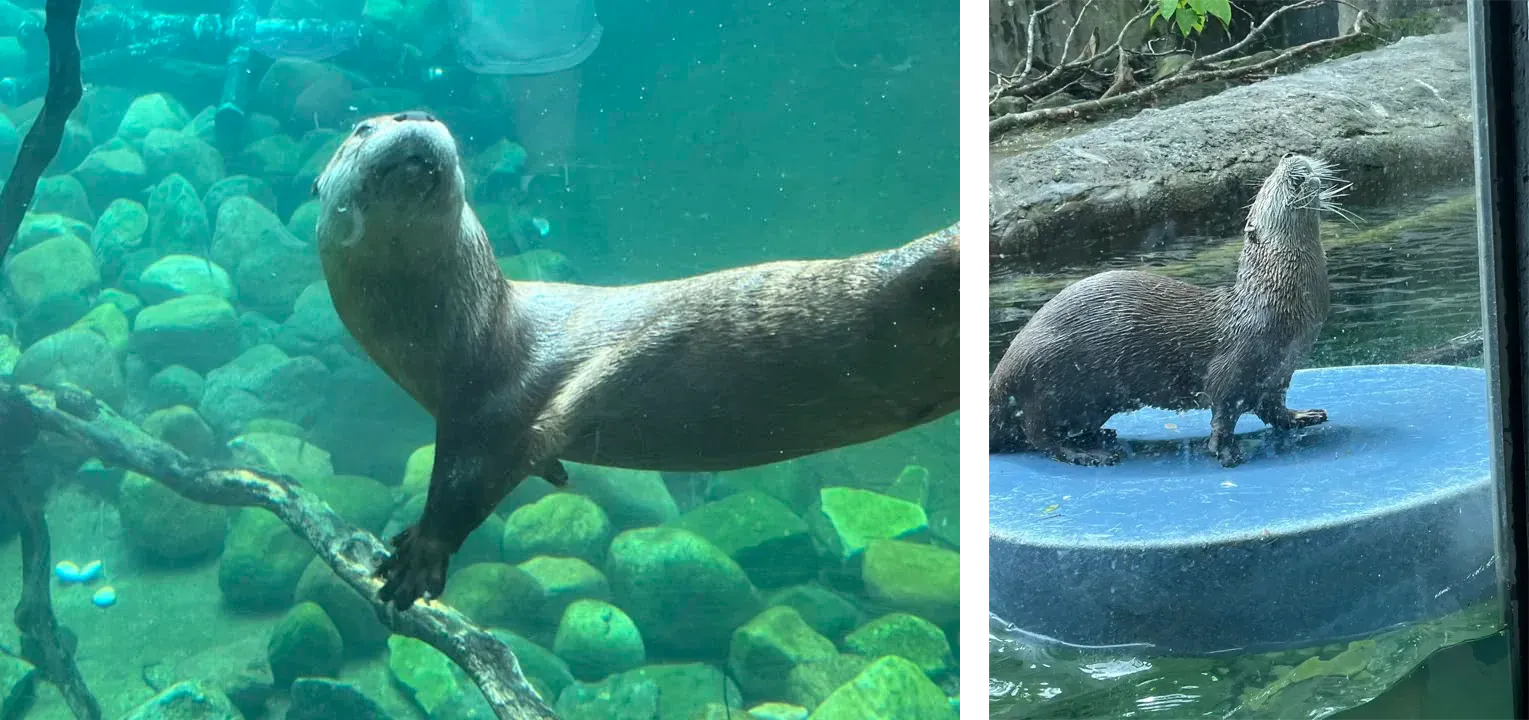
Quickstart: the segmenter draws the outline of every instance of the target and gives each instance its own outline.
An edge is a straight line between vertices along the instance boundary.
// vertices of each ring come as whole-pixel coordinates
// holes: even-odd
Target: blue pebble
[[[54,571],[57,578],[64,583],[70,583],[81,582],[81,567],[70,561],[61,561],[55,565]]]
[[[95,560],[88,563],[81,568],[79,572],[79,582],[85,583],[89,583],[101,578],[104,570],[102,561]]]
[[[94,593],[91,598],[91,602],[98,607],[103,608],[110,607],[116,603],[117,599],[117,595],[115,589],[111,586],[103,586]]]

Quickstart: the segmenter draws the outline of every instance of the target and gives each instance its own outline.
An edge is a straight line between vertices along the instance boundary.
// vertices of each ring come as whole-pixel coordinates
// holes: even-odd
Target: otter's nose
[[[414,110],[397,113],[392,119],[399,122],[410,121],[436,122],[437,120],[433,115],[427,112]]]

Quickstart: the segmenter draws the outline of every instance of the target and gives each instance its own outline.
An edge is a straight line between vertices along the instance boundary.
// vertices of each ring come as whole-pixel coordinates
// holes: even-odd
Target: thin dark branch
[[[1238,42],[1221,50],[1199,58],[1193,58],[1181,68],[1179,72],[1186,74],[1193,68],[1202,65],[1208,65],[1240,53],[1266,32],[1278,18],[1287,13],[1302,9],[1312,8],[1322,5],[1326,0],[1301,0],[1294,3],[1283,6],[1275,10]]]
[[[23,407],[34,413],[38,427],[81,443],[104,462],[150,476],[185,498],[213,505],[259,507],[273,513],[309,545],[339,577],[372,605],[382,623],[394,632],[423,640],[457,663],[478,686],[500,720],[554,720],[556,716],[527,681],[513,652],[498,638],[465,620],[457,611],[434,600],[418,602],[403,613],[376,599],[381,583],[374,576],[374,567],[387,551],[376,537],[345,522],[322,500],[287,477],[255,469],[215,467],[192,458],[154,438],[80,391],[62,392],[0,380],[0,418]],[[92,418],[80,409],[94,406],[99,416]]]
[[[81,61],[76,31],[81,0],[47,0],[44,29],[49,49],[49,77],[43,105],[38,116],[21,144],[15,164],[0,193],[0,259],[4,258],[33,199],[37,182],[56,155],[61,144],[67,120],[82,98]]]

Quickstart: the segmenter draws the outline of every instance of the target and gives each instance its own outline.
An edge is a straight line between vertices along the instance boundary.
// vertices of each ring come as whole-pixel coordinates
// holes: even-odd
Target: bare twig
[[[76,29],[81,0],[46,0],[44,30],[49,50],[49,70],[48,85],[40,112],[22,143],[12,170],[0,192],[0,259],[4,258],[32,201],[37,183],[47,166],[55,157],[61,144],[67,119],[82,98],[81,62]]]
[[[425,641],[463,668],[480,689],[500,720],[554,720],[556,716],[528,683],[512,650],[495,636],[468,622],[457,611],[434,600],[418,602],[402,613],[376,598],[381,583],[373,576],[376,564],[387,552],[378,538],[343,521],[324,501],[289,478],[255,469],[214,467],[190,457],[151,436],[98,403],[99,416],[90,420],[70,410],[79,405],[57,391],[0,380],[0,414],[30,412],[41,430],[56,433],[81,443],[104,462],[155,478],[177,494],[192,500],[213,505],[260,507],[274,514],[313,548],[338,577],[370,603],[384,625],[392,631]]]
[[[1170,89],[1196,83],[1240,77],[1269,70],[1296,57],[1315,53],[1350,42],[1362,35],[1360,28],[1367,16],[1361,12],[1356,17],[1353,29],[1337,37],[1319,40],[1288,48],[1274,57],[1259,63],[1220,70],[1209,70],[1186,74],[1175,74],[1139,89],[1104,99],[1084,101],[1067,106],[1006,114],[990,121],[990,138],[996,138],[1010,131],[1048,121],[1076,119],[1132,104],[1155,96]]]
[[[1118,33],[1115,42],[1103,49],[1068,62],[1064,54],[1062,62],[1046,75],[1026,82],[1028,72],[1008,77],[999,77],[998,81],[990,92],[990,103],[1000,96],[1029,95],[1041,92],[1052,92],[1051,85],[1057,84],[1057,78],[1063,73],[1088,68],[1101,59],[1122,50],[1125,37],[1137,23],[1151,16],[1157,9],[1151,5],[1127,21]],[[1081,11],[1077,20],[1081,22]],[[1076,21],[1073,28],[1077,27]]]
[[[1301,0],[1276,9],[1239,41],[1224,49],[1199,58],[1191,58],[1178,72],[1185,75],[1193,68],[1203,65],[1208,65],[1238,54],[1264,34],[1278,18],[1287,13],[1302,9],[1313,8],[1321,5],[1327,0]]]
[[[1067,0],[1053,0],[1055,1],[1031,13],[1026,29],[1027,40],[1026,45],[1026,58],[1022,69],[1017,74],[1018,78],[1028,76],[1033,66],[1034,52],[1035,30],[1040,16],[1065,2]]]

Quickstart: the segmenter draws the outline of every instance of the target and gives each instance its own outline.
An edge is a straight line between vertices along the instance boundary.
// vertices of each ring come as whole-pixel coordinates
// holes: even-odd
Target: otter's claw
[[[1323,423],[1327,421],[1328,417],[1324,409],[1311,409],[1309,410],[1291,411],[1290,419],[1292,428],[1303,428]]]
[[[436,597],[443,591],[450,554],[441,544],[421,538],[416,524],[401,532],[390,541],[394,552],[378,564],[375,574],[384,583],[378,594],[381,601],[391,604],[400,611],[408,610],[422,596]]]

